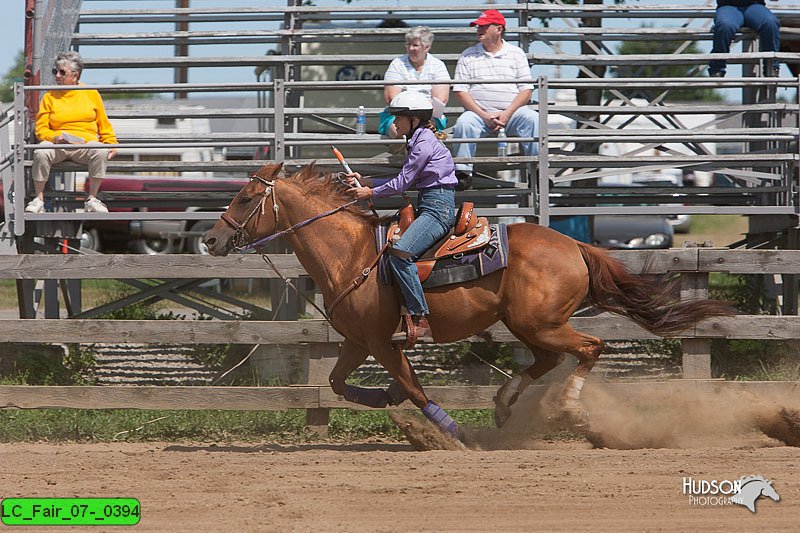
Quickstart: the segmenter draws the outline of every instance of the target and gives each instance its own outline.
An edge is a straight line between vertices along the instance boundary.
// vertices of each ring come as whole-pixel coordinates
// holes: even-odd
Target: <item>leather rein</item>
[[[317,220],[334,214],[356,204],[359,200],[354,200],[303,221],[263,238],[254,241],[245,228],[254,217],[264,215],[267,199],[272,198],[272,207],[275,218],[275,226],[277,230],[279,209],[275,187],[275,181],[271,181],[254,174],[250,176],[250,180],[258,180],[266,187],[261,195],[261,199],[253,208],[242,222],[238,222],[229,216],[227,212],[223,213],[220,218],[234,230],[233,246],[237,253],[257,248],[281,236],[288,234]],[[333,302],[327,309],[327,313],[321,309],[311,300],[295,289],[300,294],[316,308],[329,320],[329,315],[338,304],[351,292],[363,284],[375,267],[388,246],[388,242],[380,250],[370,266],[364,268],[361,272]],[[290,280],[280,273],[267,255],[262,253],[262,257],[267,263],[286,284],[293,286]]]

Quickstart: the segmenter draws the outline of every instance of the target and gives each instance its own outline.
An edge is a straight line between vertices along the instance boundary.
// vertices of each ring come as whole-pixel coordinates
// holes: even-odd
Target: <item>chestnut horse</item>
[[[556,366],[563,351],[573,355],[580,361],[560,395],[560,407],[571,422],[585,422],[579,400],[581,387],[604,348],[603,340],[572,329],[567,320],[586,301],[602,309],[625,316],[657,335],[675,334],[708,317],[732,314],[728,305],[714,301],[677,302],[673,285],[636,276],[600,249],[576,241],[549,228],[529,223],[508,225],[508,268],[475,280],[426,291],[434,341],[451,343],[480,333],[499,320],[534,353],[535,363],[503,385],[497,393],[495,415],[499,427],[508,419],[511,406],[526,387]],[[377,255],[373,231],[378,219],[354,206],[343,185],[309,165],[290,177],[284,177],[282,164],[269,164],[260,169],[236,196],[225,213],[203,239],[211,255],[220,256],[278,233],[287,239],[301,264],[320,288],[332,326],[345,338],[329,381],[334,392],[353,402],[380,408],[409,399],[443,431],[457,437],[456,423],[427,397],[405,355],[389,341],[400,320],[400,295],[398,287],[381,284],[376,275],[363,274],[374,265]],[[365,361],[370,353],[394,379],[388,390],[356,387],[344,383],[348,375]]]

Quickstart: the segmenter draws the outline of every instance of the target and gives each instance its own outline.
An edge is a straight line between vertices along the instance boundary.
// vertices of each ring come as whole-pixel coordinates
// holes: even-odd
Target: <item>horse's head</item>
[[[272,234],[277,230],[277,201],[275,197],[275,181],[282,172],[283,163],[267,164],[253,175],[249,183],[237,194],[219,220],[203,237],[203,242],[208,248],[210,254],[214,256],[225,256],[236,247],[240,247]]]
[[[768,497],[775,501],[779,501],[780,497],[779,495],[772,485],[772,481],[768,481],[762,486],[761,490],[761,494],[766,497]]]

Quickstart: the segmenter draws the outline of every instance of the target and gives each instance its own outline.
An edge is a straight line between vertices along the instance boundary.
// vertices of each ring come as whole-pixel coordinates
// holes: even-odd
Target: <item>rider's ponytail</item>
[[[423,126],[421,125],[420,127],[424,127],[432,131],[436,137],[439,141],[444,142],[447,138],[447,134],[442,131],[438,131],[434,123],[433,119],[431,119]]]

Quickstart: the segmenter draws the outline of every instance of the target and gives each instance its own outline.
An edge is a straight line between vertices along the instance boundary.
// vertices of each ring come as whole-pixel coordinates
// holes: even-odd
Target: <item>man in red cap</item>
[[[521,137],[534,138],[538,136],[538,113],[527,106],[532,96],[533,83],[512,80],[528,80],[532,77],[526,54],[522,49],[503,40],[506,24],[504,16],[498,10],[486,10],[469,26],[477,26],[478,43],[464,51],[459,58],[455,72],[455,80],[486,80],[509,79],[509,83],[496,84],[466,83],[454,83],[453,90],[465,111],[458,119],[454,127],[453,138],[480,138],[504,128],[508,134]],[[476,143],[458,143],[456,150],[456,157],[475,157]],[[457,175],[461,183],[471,181],[472,164],[456,164]],[[526,155],[538,155],[538,142],[524,142],[521,147]]]

